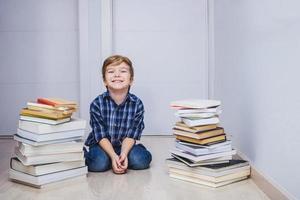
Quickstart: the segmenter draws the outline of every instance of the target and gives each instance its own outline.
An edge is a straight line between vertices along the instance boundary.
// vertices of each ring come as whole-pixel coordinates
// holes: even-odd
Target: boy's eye
[[[108,70],[107,73],[114,73],[114,71],[112,70]]]
[[[127,73],[129,71],[127,70],[121,70],[122,73]]]

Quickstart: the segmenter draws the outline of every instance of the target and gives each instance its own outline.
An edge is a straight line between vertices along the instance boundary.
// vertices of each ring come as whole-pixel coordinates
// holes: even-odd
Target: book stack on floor
[[[19,143],[15,149],[15,156],[11,158],[11,162],[9,176],[11,180],[38,188],[42,188],[55,183],[71,180],[85,178],[87,173],[87,168],[85,165],[83,151],[83,138],[85,133],[86,121],[71,116],[77,109],[77,103],[62,99],[44,98],[40,98],[35,102],[28,102],[27,107],[21,110],[18,129],[13,139]]]
[[[170,177],[208,186],[213,187],[218,187],[249,178],[250,172],[250,166],[247,161],[240,159],[232,159],[236,152],[232,147],[231,141],[227,139],[226,134],[223,127],[219,126],[220,121],[219,116],[221,113],[221,102],[214,100],[193,100],[184,100],[171,102],[171,108],[175,109],[176,111],[175,115],[179,117],[181,121],[177,122],[173,128],[173,134],[176,136],[175,147],[170,150],[172,158],[168,158],[166,161]]]

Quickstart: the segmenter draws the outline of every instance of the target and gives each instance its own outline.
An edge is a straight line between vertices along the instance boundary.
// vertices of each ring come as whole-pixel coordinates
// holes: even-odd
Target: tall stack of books
[[[237,151],[232,148],[231,141],[227,139],[226,134],[223,127],[219,126],[220,121],[219,116],[221,113],[221,102],[216,100],[206,100],[190,99],[171,102],[171,108],[175,109],[176,111],[175,115],[179,117],[181,121],[177,122],[173,128],[173,134],[176,136],[175,147],[170,150],[172,158],[166,160],[170,177],[212,187],[217,187],[225,185],[248,178],[250,174],[250,167],[247,161],[239,159],[232,159],[236,152]]]
[[[71,116],[77,109],[77,103],[63,99],[45,98],[40,98],[35,102],[28,102],[27,107],[21,110],[18,129],[14,137],[18,144],[15,149],[15,156],[11,158],[11,164],[9,174],[11,180],[35,187],[40,188],[65,180],[84,179],[87,173],[87,168],[85,165],[83,151],[83,137],[85,133],[86,121]]]

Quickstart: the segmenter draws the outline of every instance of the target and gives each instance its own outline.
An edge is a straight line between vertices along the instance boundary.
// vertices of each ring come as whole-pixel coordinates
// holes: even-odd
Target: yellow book
[[[20,115],[25,116],[37,117],[49,119],[53,119],[57,120],[58,119],[62,119],[66,118],[71,117],[72,113],[69,113],[65,114],[62,112],[55,112],[57,111],[50,112],[46,112],[38,110],[33,110],[25,108],[23,108],[20,113]]]
[[[213,137],[202,139],[196,139],[184,136],[178,135],[176,135],[176,139],[183,141],[189,142],[202,145],[212,143],[224,141],[226,140],[226,137],[224,133],[223,135],[221,135]]]

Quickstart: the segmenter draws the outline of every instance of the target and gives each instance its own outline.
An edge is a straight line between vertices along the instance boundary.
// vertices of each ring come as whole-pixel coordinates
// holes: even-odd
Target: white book
[[[231,144],[220,146],[216,148],[206,148],[193,146],[187,145],[182,144],[178,142],[175,142],[175,147],[179,149],[190,153],[197,156],[202,155],[217,153],[226,151],[230,151],[232,148]]]
[[[18,150],[25,156],[43,155],[52,154],[68,153],[75,152],[81,152],[83,148],[84,144],[85,143],[81,140],[82,141],[73,141],[61,143],[51,144],[46,145],[36,146],[29,145],[25,143],[18,143]]]
[[[29,139],[35,141],[39,142],[46,141],[63,139],[75,137],[83,137],[85,133],[85,129],[83,129],[68,131],[58,132],[46,134],[38,134],[27,131],[20,129],[17,130],[17,135],[21,136],[21,137]]]
[[[85,162],[84,160],[78,161],[60,162],[47,164],[31,165],[27,166],[25,165],[19,160],[15,157],[14,157],[12,158],[11,159],[11,168],[17,171],[18,171],[35,176],[37,176],[62,171],[76,168],[83,167],[85,166]]]
[[[81,137],[74,137],[63,139],[52,140],[46,141],[41,141],[39,142],[28,139],[20,136],[16,134],[14,136],[14,140],[15,140],[22,143],[28,144],[34,146],[39,146],[51,144],[61,143],[73,141],[77,140],[81,140],[84,138],[80,136]]]
[[[192,109],[194,108],[186,109],[180,109],[175,112],[178,114],[185,114],[200,113],[210,113],[221,114],[222,112],[222,110],[220,106],[211,108],[197,109]]]
[[[190,127],[197,126],[205,125],[214,124],[218,124],[219,122],[219,118],[217,117],[211,117],[213,118],[199,119],[193,119],[185,118],[181,118],[184,123],[188,126]]]
[[[47,184],[52,183],[63,180],[71,178],[78,176],[86,175],[87,173],[87,167],[85,166],[83,167],[78,168],[62,171],[58,172],[44,175],[36,176],[34,176],[27,174],[11,169],[9,171],[9,177],[10,179],[26,183],[36,186],[41,186]]]
[[[218,143],[209,145],[203,145],[197,144],[186,142],[181,141],[177,140],[176,142],[181,143],[179,144],[187,145],[193,147],[198,147],[210,149],[219,148],[217,147],[228,145],[232,143],[231,140],[227,140],[223,142]]]
[[[243,180],[248,178],[248,176],[246,176],[239,178],[233,179],[228,181],[218,182],[220,183],[215,183],[208,181],[203,180],[196,178],[183,175],[175,173],[171,173],[168,175],[172,178],[179,179],[181,180],[190,182],[206,186],[215,188],[230,184],[236,182]]]
[[[197,173],[180,169],[170,167],[169,170],[170,173],[174,173],[190,177],[198,178],[198,179],[215,183],[218,183],[231,180],[234,179],[243,177],[251,175],[250,174],[250,168],[249,168],[232,173],[221,176],[215,177]]]
[[[216,164],[229,163],[229,159],[230,161],[232,158],[232,156],[225,156],[212,159],[204,160],[205,161],[194,162],[186,158],[178,156],[179,155],[171,154],[171,156],[188,166],[191,167],[195,167],[209,165]]]
[[[190,167],[186,165],[178,160],[174,158],[170,158],[166,160],[166,162],[168,167],[182,170],[197,174],[199,174],[213,177],[217,177],[224,176],[230,174],[237,173],[241,171],[248,170],[250,170],[250,166],[248,162],[247,161],[237,160],[230,160],[229,162],[225,163],[220,163],[208,165],[198,166],[194,167]]]
[[[67,118],[56,120],[47,119],[43,118],[28,116],[20,115],[20,120],[35,122],[41,123],[54,125],[61,124],[67,122],[71,120],[71,118]]]
[[[188,159],[194,162],[197,162],[212,159],[220,157],[228,156],[232,156],[232,155],[236,154],[236,150],[232,150],[223,152],[210,154],[198,156],[196,156],[188,152],[184,151],[181,150],[176,148],[177,149],[174,149],[170,150],[171,153]]]
[[[69,153],[53,154],[46,155],[30,156],[25,156],[17,149],[19,148],[15,148],[15,154],[20,161],[26,166],[31,165],[44,164],[49,163],[60,162],[75,161],[79,161],[84,160],[84,153],[82,152]]]
[[[184,118],[197,119],[202,119],[202,118],[204,119],[209,118],[216,117],[219,115],[215,113],[187,113],[181,114],[175,113],[175,116]]]
[[[183,100],[173,101],[170,103],[171,107],[175,107],[190,108],[201,109],[205,108],[216,107],[221,105],[221,101],[217,100],[198,99],[185,99]]]
[[[20,120],[19,121],[19,128],[23,130],[38,134],[46,134],[56,132],[61,132],[75,130],[81,129],[85,129],[86,127],[86,120],[76,118],[72,118],[71,121],[64,123],[56,125],[45,124],[41,123],[28,121]]]

